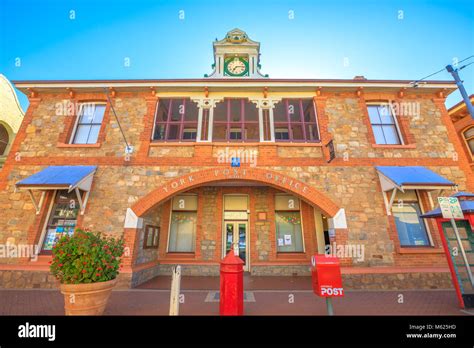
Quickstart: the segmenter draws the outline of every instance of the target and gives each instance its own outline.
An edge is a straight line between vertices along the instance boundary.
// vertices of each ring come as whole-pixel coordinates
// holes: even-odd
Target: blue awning
[[[50,166],[16,183],[16,187],[21,190],[26,190],[29,194],[37,214],[39,214],[45,197],[45,191],[52,190],[68,190],[68,192],[75,190],[80,207],[81,214],[84,214],[85,207],[87,203],[92,184],[93,176],[98,166]],[[38,202],[33,191],[43,191]],[[81,193],[82,190],[86,194]]]
[[[422,166],[377,166],[376,169],[382,176],[390,181],[394,185],[385,185],[384,191],[386,191],[396,187],[403,190],[404,187],[410,189],[410,188],[437,187],[455,187],[456,184],[434,172]]]
[[[21,188],[41,188],[45,189],[49,188],[56,189],[66,189],[71,190],[78,186],[83,181],[90,176],[93,175],[97,168],[96,166],[50,166],[16,183],[16,187]]]

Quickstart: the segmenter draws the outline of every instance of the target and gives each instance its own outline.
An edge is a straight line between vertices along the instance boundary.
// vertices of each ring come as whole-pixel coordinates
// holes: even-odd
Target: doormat
[[[210,291],[207,295],[205,301],[206,302],[219,302],[220,300],[220,292],[218,291]],[[244,302],[256,302],[255,297],[253,292],[249,292],[245,291],[244,294]]]

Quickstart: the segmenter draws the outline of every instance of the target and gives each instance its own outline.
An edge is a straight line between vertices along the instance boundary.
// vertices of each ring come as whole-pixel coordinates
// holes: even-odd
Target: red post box
[[[312,269],[312,278],[313,290],[316,295],[323,297],[340,297],[344,296],[339,260],[337,257],[331,257],[323,255],[315,255],[311,257]]]
[[[243,269],[244,261],[234,254],[233,249],[220,261],[220,315],[243,315]]]

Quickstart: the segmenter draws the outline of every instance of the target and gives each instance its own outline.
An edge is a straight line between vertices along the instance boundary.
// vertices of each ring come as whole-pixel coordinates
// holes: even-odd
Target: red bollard
[[[233,249],[220,261],[220,315],[243,315],[243,269],[244,261],[234,254]]]

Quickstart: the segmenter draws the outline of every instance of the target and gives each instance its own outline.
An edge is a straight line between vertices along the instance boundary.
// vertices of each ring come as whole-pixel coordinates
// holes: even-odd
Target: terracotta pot
[[[117,281],[117,278],[109,281],[93,283],[75,284],[60,284],[61,293],[64,295],[65,307],[65,315],[102,315],[104,311],[111,292]]]

